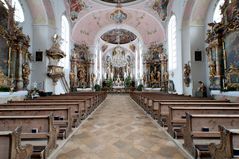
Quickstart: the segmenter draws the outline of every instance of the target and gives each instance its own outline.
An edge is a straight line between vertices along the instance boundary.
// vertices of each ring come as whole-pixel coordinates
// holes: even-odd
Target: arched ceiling
[[[119,26],[110,18],[110,14],[114,12],[116,8],[108,7],[108,8],[95,10],[78,19],[73,29],[72,34],[72,40],[77,43],[81,43],[84,42],[93,45],[96,37],[94,36],[102,29],[110,25],[115,24],[115,27]],[[165,39],[165,32],[163,27],[160,21],[150,14],[149,13],[142,10],[131,8],[122,8],[123,12],[127,14],[127,18],[123,23],[136,29],[141,35],[145,44],[148,44],[154,42],[163,42]]]
[[[33,24],[41,24],[45,25],[49,24],[51,26],[55,26],[55,17],[51,2],[49,1],[51,0],[27,0],[27,2],[31,12],[33,21]]]
[[[183,19],[183,26],[188,25],[192,25],[196,26],[200,25],[204,25],[206,16],[207,14],[208,9],[212,1],[213,0],[185,0],[186,6],[185,4]]]
[[[97,33],[108,26],[115,24],[115,22],[110,19],[110,15],[115,9],[114,0],[89,0],[85,2],[87,7],[82,10],[79,15],[77,20],[73,22],[72,36],[72,40],[77,43],[85,42],[90,45],[93,45],[96,37]],[[164,42],[165,40],[165,22],[162,22],[156,12],[152,8],[154,0],[127,0],[129,3],[123,3],[123,11],[129,16],[124,23],[124,24],[129,26],[135,28],[141,36],[143,40],[146,45],[152,42]],[[183,10],[183,27],[185,24],[194,25],[204,25],[206,15],[210,4],[212,0],[184,0],[185,6]],[[55,17],[52,5],[51,0],[26,0],[31,11],[33,19],[33,24],[47,24],[51,26],[55,26]],[[172,7],[176,0],[169,0],[168,11],[170,17]],[[111,1],[113,5],[106,5],[108,4],[112,4],[107,1]],[[69,10],[69,6],[66,5],[66,9]],[[125,4],[131,4],[129,5],[124,5]]]

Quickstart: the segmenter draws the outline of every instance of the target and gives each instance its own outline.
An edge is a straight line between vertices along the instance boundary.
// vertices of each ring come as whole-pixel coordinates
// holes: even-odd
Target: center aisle
[[[155,125],[134,102],[128,95],[109,95],[100,107],[88,120],[84,122],[80,128],[64,146],[60,151],[56,158],[59,159],[184,159],[185,157],[181,154],[179,149],[163,130]]]

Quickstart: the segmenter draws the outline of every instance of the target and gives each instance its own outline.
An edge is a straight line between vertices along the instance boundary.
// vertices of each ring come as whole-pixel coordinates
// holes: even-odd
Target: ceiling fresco
[[[137,0],[102,0],[100,1],[111,3],[118,3],[118,1],[120,1],[120,3],[127,3],[136,1]]]
[[[161,22],[154,18],[149,14],[150,13],[144,12],[138,9],[128,8],[123,9],[124,13],[128,14],[127,15],[127,19],[122,23],[124,24],[118,24],[111,19],[110,16],[113,11],[114,13],[114,8],[110,8],[108,9],[93,11],[89,14],[86,15],[77,21],[74,26],[72,30],[72,40],[77,43],[81,43],[84,42],[88,44],[92,45],[95,43],[95,39],[97,35],[101,36],[103,34],[107,31],[112,30],[112,29],[113,28],[117,28],[117,26],[122,25],[121,29],[125,29],[129,30],[134,33],[138,36],[139,35],[135,33],[140,33],[140,39],[144,39],[143,40],[145,44],[149,44],[156,41],[159,42],[163,42],[165,39],[165,32]],[[109,27],[110,25],[112,28],[111,29],[107,29],[103,32],[104,29]],[[128,29],[127,27],[129,27],[133,29]]]
[[[127,30],[123,29],[114,29],[112,30],[111,30],[105,33],[101,36],[101,39],[109,43],[114,44],[125,44],[130,43],[130,42],[135,40],[138,37],[135,34]]]

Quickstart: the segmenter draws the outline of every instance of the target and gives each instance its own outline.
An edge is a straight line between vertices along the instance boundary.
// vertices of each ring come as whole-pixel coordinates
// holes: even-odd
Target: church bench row
[[[168,118],[169,114],[169,107],[197,107],[201,108],[208,107],[239,107],[239,103],[233,103],[217,102],[216,100],[213,102],[194,102],[189,100],[188,102],[160,102],[158,109],[157,109],[153,111],[157,113],[156,114],[158,121],[161,126],[166,126],[167,123],[166,120]]]
[[[239,129],[229,129],[219,124],[218,129],[220,133],[220,144],[210,143],[208,147],[212,158],[215,159],[224,159],[239,158]]]
[[[71,131],[71,125],[75,124],[75,126],[78,126],[82,118],[81,112],[83,112],[85,116],[83,117],[86,117],[104,100],[106,96],[105,94],[101,94],[99,100],[97,104],[93,106],[89,101],[87,106],[86,101],[87,100],[79,100],[79,97],[74,97],[74,100],[69,99],[69,98],[62,95],[58,96],[54,96],[54,99],[40,100],[29,100],[18,102],[11,102],[7,104],[4,104],[0,105],[0,110],[2,113],[0,117],[6,117],[2,115],[7,115],[7,114],[11,115],[11,117],[15,118],[32,114],[37,115],[41,115],[46,113],[52,113],[56,116],[59,117],[65,120],[55,120],[53,121],[53,125],[58,129],[57,133],[62,129],[66,129],[66,137]],[[38,154],[37,155],[35,151],[32,156],[36,155],[38,159],[40,155],[42,158],[46,158],[49,155],[44,155],[46,154],[44,150],[45,146],[41,146],[36,147],[36,146],[33,147],[36,152],[36,148],[38,152]],[[27,137],[34,141],[35,143],[35,134],[27,134],[27,136],[23,134],[23,136]],[[43,134],[36,133],[38,134],[38,139],[45,136],[45,137],[47,137]],[[62,112],[58,112],[64,110],[68,110],[69,111],[64,113]],[[76,124],[77,122],[73,122],[75,118],[76,120],[77,118],[78,122],[78,124]],[[39,101],[43,101],[48,103],[43,103]],[[71,121],[68,117],[72,118]],[[11,121],[10,124],[12,126]],[[80,102],[81,104],[78,103]],[[69,119],[67,120],[64,119]],[[8,121],[7,124],[9,123]],[[61,127],[63,126],[64,128]],[[55,141],[56,143],[56,138]]]
[[[138,103],[141,107],[155,119],[157,119],[161,126],[166,126],[166,118],[167,118],[169,114],[169,110],[168,107],[171,106],[192,107],[190,106],[196,107],[194,106],[201,107],[214,107],[221,106],[219,107],[232,106],[239,106],[239,103],[230,103],[227,101],[221,100],[220,102],[219,100],[205,99],[204,98],[200,100],[197,98],[195,98],[187,96],[170,95],[154,93],[146,93],[149,95],[157,95],[158,97],[163,99],[151,100],[153,101],[151,105],[147,104],[142,104],[142,102]],[[140,93],[143,94],[145,93]]]
[[[98,98],[100,99],[98,102],[97,98],[96,98],[92,95],[93,96],[88,96],[72,95],[67,95],[69,94],[65,95],[55,96],[42,97],[35,99],[38,100],[57,100],[62,101],[66,100],[64,101],[75,100],[85,100],[86,102],[86,107],[91,109],[88,110],[93,111],[96,106],[99,105],[100,101],[101,103],[103,99],[105,99],[105,97],[103,98]]]
[[[1,159],[27,159],[31,157],[33,149],[33,146],[29,144],[27,144],[23,146],[21,142],[21,137],[20,139],[22,129],[21,127],[17,127],[15,130],[9,131],[0,131],[0,153]]]
[[[188,100],[186,99],[195,100],[200,100],[203,98],[199,98],[188,96],[173,94],[157,93],[146,93],[144,92],[140,93],[136,92],[132,92],[130,95],[141,107],[146,108],[153,105],[154,107],[155,103],[156,103],[163,100],[173,100],[171,99],[178,100]],[[211,98],[205,98],[202,100],[211,100]]]
[[[218,130],[218,125],[222,125],[230,129],[238,128],[239,126],[239,115],[225,114],[190,114],[186,113],[186,125],[183,129],[184,146],[187,151],[189,152],[196,158],[210,157],[209,146],[213,139],[213,143],[218,144],[220,143],[220,133]],[[202,131],[203,126],[206,131]]]
[[[181,128],[185,126],[186,122],[186,112],[190,114],[239,114],[239,107],[203,107],[203,109],[200,107],[171,107],[170,105],[169,110],[169,115],[167,119],[167,130],[169,134],[173,137],[182,137],[182,135]]]
[[[59,131],[58,137],[63,139],[64,138],[68,137],[68,136],[72,131],[72,125],[74,124],[73,121],[70,108],[64,107],[66,108],[33,108],[29,107],[25,108],[13,108],[10,106],[9,108],[1,109],[0,110],[0,116],[32,116],[47,115],[51,114],[54,116],[54,120],[53,122],[54,126],[58,128],[60,132]]]
[[[49,155],[57,146],[56,142],[57,138],[58,128],[54,127],[53,120],[53,116],[0,116],[0,122],[1,128],[0,126],[0,131],[12,131],[16,129],[16,127],[22,126],[21,142],[25,145],[29,144],[33,145],[33,151],[32,156],[37,156],[37,158],[46,159]],[[33,128],[37,128],[38,129],[38,133],[34,133],[32,132]]]
[[[229,127],[233,127],[237,128],[237,125],[232,125],[235,116],[231,114],[238,114],[239,104],[237,103],[228,103],[228,101],[220,101],[210,100],[210,103],[208,100],[200,101],[195,100],[195,98],[188,99],[187,102],[182,100],[182,103],[179,99],[172,99],[166,102],[161,102],[167,100],[158,100],[159,106],[159,110],[162,110],[162,113],[159,112],[160,116],[164,116],[168,123],[168,132],[173,136],[177,130],[177,125],[180,129],[187,123],[190,118],[185,119],[185,113],[188,112],[192,115],[196,115],[193,113],[197,113],[197,115],[202,117],[206,117],[201,123],[201,125],[199,121],[195,122],[195,126],[199,127],[198,131],[191,133],[184,128],[184,147],[196,158],[200,156],[200,158],[211,156],[208,149],[208,144],[213,141],[210,139],[218,139],[215,141],[219,142],[219,133],[212,129],[213,126],[217,127],[219,123],[225,125]],[[215,120],[218,122],[213,121],[214,120],[207,118],[210,116],[215,117],[215,114],[221,114],[222,120],[219,115]],[[168,115],[172,107],[180,112],[174,112],[174,114]],[[202,132],[202,127],[205,127],[210,130],[208,133]],[[203,145],[196,142],[195,146],[193,140],[198,141],[200,138],[199,142],[203,140]],[[169,116],[177,117],[175,119],[171,119]],[[212,125],[208,125],[207,122],[213,122]],[[226,116],[231,116],[225,120],[224,120]],[[194,136],[195,138],[191,137],[190,139],[190,134]],[[149,113],[152,111],[145,110]],[[204,111],[203,109],[207,109],[208,111]],[[147,104],[143,104],[142,107],[144,106]],[[171,100],[174,102],[168,102]],[[222,115],[226,113],[228,115]],[[165,123],[164,126],[167,126]],[[205,120],[209,119],[208,121]],[[134,96],[135,101],[136,100]],[[230,122],[227,121],[230,120]]]
[[[72,125],[73,127],[77,127],[80,124],[82,117],[85,113],[85,111],[84,106],[83,106],[76,102],[68,102],[50,101],[46,101],[43,103],[33,100],[34,101],[29,101],[26,103],[21,101],[12,103],[4,104],[0,104],[0,109],[4,109],[9,108],[13,109],[16,108],[22,108],[27,109],[34,108],[38,109],[39,108],[45,109],[44,108],[48,109],[49,108],[66,108],[70,109],[71,117],[73,121],[72,120]]]

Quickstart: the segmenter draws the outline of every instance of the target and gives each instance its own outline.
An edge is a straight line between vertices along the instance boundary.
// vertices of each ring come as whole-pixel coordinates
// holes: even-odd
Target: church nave
[[[68,142],[56,154],[53,158],[60,159],[154,159],[158,158],[163,159],[181,159],[186,158],[181,153],[179,149],[168,135],[164,131],[163,129],[156,126],[149,117],[144,114],[144,113],[134,102],[128,95],[109,95],[102,104],[80,127]]]

